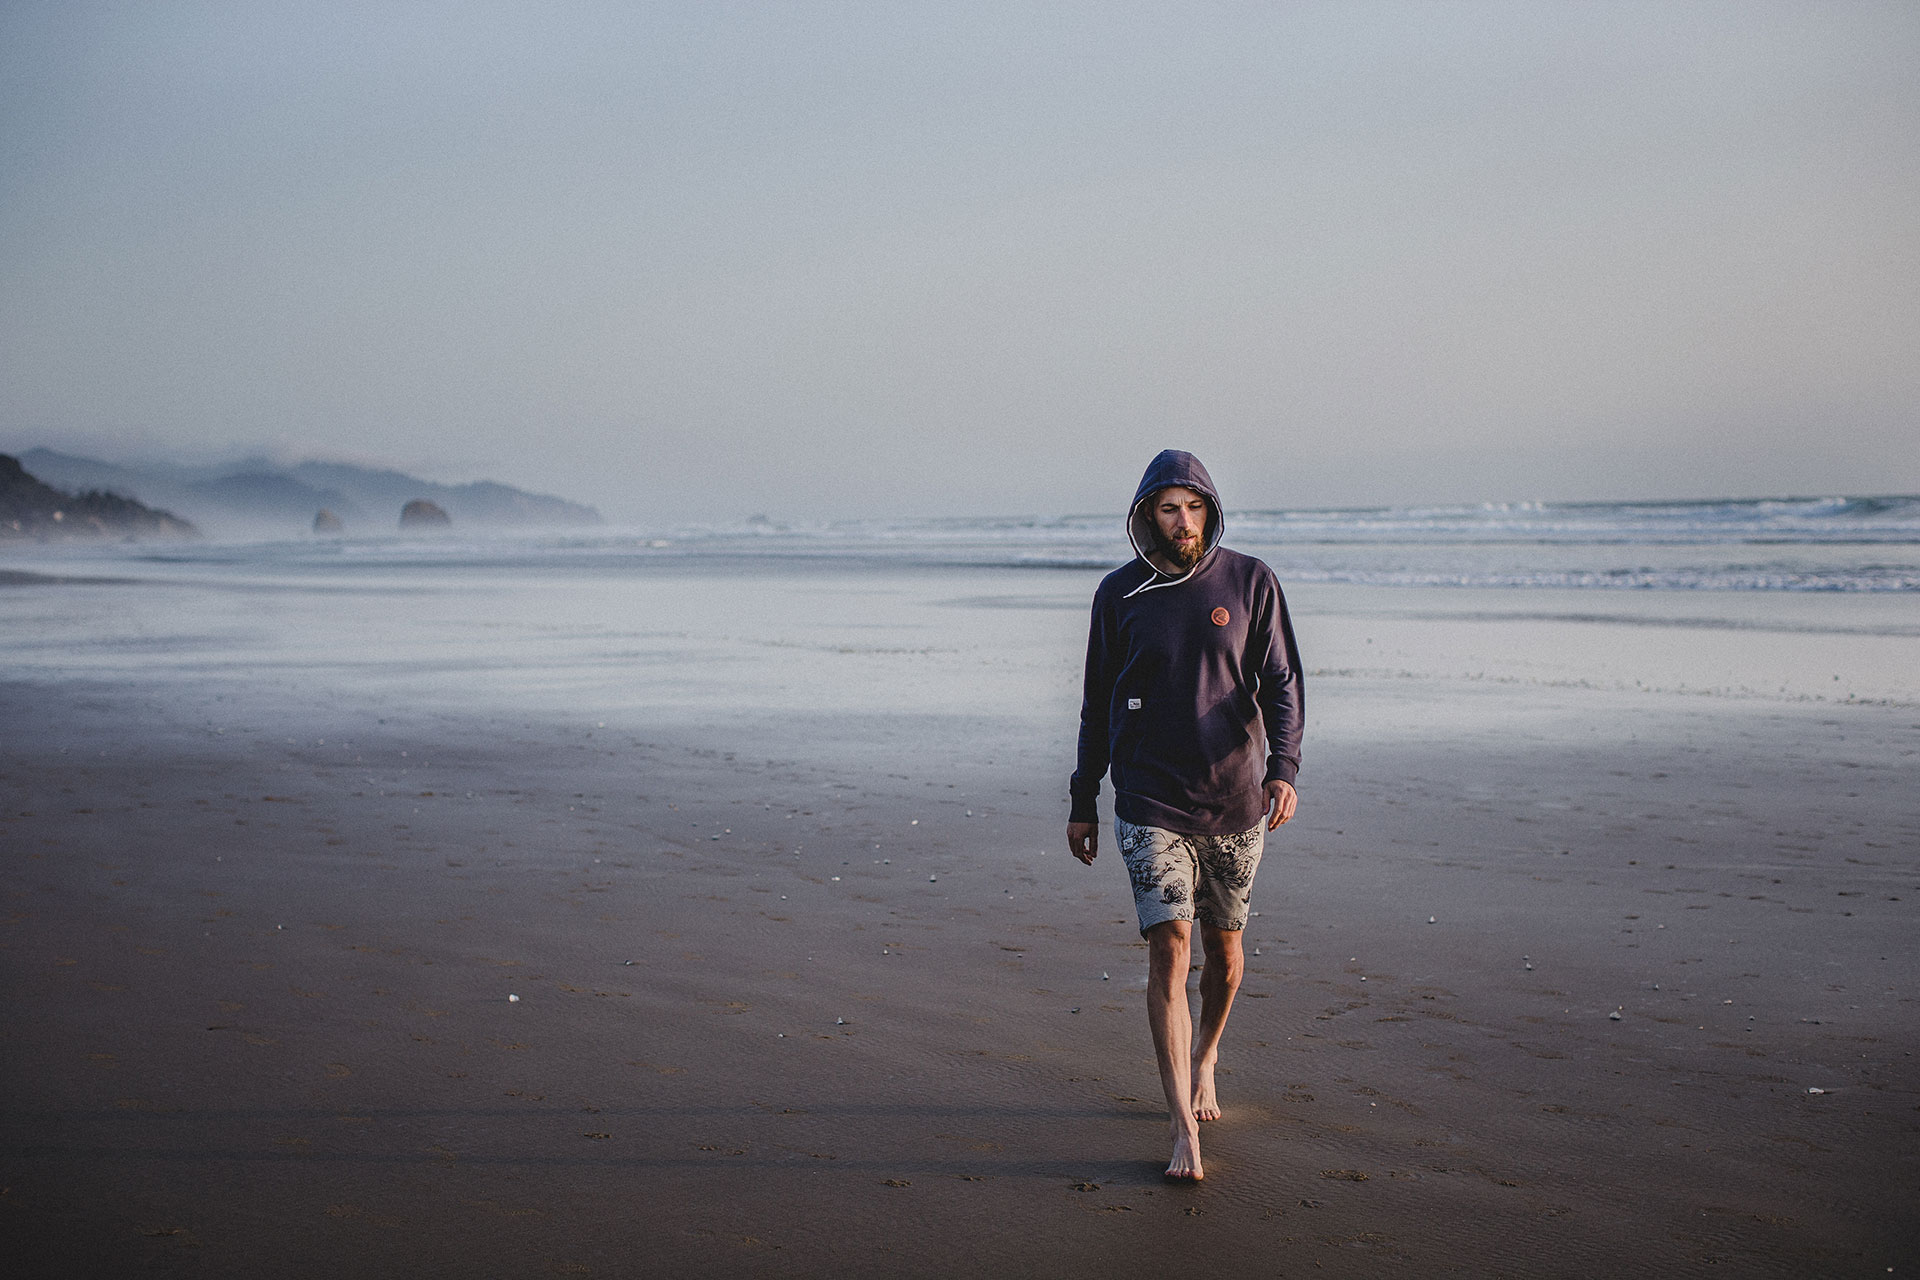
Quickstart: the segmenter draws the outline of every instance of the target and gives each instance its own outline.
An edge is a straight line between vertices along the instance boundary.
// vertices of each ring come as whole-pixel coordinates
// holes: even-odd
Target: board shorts
[[[1248,920],[1251,886],[1263,852],[1265,831],[1263,822],[1244,832],[1210,836],[1181,834],[1154,827],[1137,825],[1115,818],[1114,827],[1119,848],[1130,877],[1141,934],[1158,924],[1174,920],[1194,920],[1227,931],[1243,930]]]

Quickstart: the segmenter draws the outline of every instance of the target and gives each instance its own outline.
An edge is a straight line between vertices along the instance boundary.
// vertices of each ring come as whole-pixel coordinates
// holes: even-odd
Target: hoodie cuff
[[[1070,782],[1071,805],[1068,821],[1072,823],[1086,823],[1098,825],[1099,820],[1097,800],[1100,785],[1096,782],[1089,787],[1084,788],[1076,781]]]
[[[1265,778],[1266,783],[1277,780],[1286,782],[1290,786],[1294,786],[1298,768],[1298,764],[1282,757],[1272,757]]]

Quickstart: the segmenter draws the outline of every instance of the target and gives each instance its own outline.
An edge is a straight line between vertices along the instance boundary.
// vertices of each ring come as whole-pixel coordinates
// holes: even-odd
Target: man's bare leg
[[[1199,1180],[1204,1176],[1199,1147],[1198,1128],[1191,1099],[1192,1018],[1186,990],[1191,951],[1189,922],[1175,920],[1155,925],[1146,932],[1151,955],[1146,1005],[1163,1088],[1168,1103],[1173,1154],[1165,1173],[1167,1177]]]
[[[1202,1008],[1198,1035],[1194,1044],[1191,1071],[1191,1108],[1196,1121],[1212,1121],[1222,1117],[1214,1084],[1220,1040],[1245,967],[1240,931],[1225,930],[1200,922],[1204,959],[1201,980]]]

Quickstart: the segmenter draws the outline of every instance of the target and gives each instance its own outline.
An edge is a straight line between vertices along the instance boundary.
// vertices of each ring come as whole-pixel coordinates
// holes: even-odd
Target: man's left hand
[[[1290,783],[1277,779],[1265,783],[1267,819],[1267,831],[1273,831],[1293,817],[1298,803],[1297,793]]]
[[[1083,823],[1069,822],[1067,829],[1067,837],[1070,851],[1074,856],[1085,864],[1091,866],[1097,855],[1099,842],[1099,830],[1098,823]]]

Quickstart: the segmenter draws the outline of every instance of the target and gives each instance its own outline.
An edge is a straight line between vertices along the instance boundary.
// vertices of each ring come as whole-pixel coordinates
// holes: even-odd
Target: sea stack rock
[[[414,499],[406,503],[402,509],[399,522],[401,529],[442,528],[450,526],[452,522],[447,512],[435,503],[425,499]]]
[[[312,527],[314,534],[335,534],[343,532],[344,527],[340,517],[331,510],[322,508],[315,516]]]

